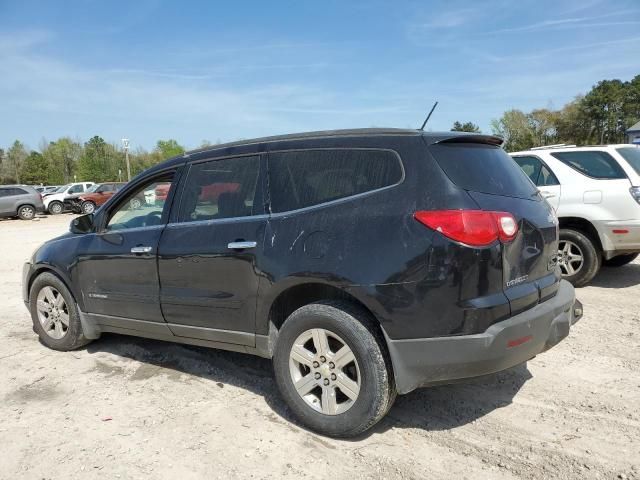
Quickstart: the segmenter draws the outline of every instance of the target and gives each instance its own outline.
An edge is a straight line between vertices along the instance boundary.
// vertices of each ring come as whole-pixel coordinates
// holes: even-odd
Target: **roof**
[[[550,151],[556,152],[579,151],[598,150],[605,151],[611,149],[629,147],[631,144],[626,143],[624,144],[593,145],[574,146],[576,145],[559,146],[537,147],[533,149],[525,150],[514,152],[507,152],[511,155],[535,155],[541,152]]]
[[[359,129],[345,129],[305,132],[243,140],[210,146],[186,152],[183,156],[189,156],[200,153],[237,146],[284,141],[310,139],[315,138],[372,136],[423,136],[429,138],[431,144],[439,141],[446,140],[456,137],[469,137],[473,136],[481,138],[485,141],[490,138],[498,140],[498,137],[466,132],[427,132],[416,129],[386,128],[361,128]]]
[[[640,121],[630,127],[626,132],[628,133],[634,131],[640,131]]]
[[[469,142],[471,138],[480,143],[486,143],[494,145],[501,145],[503,141],[501,137],[465,132],[427,132],[416,129],[386,128],[362,128],[360,129],[344,129],[306,132],[249,139],[220,144],[189,151],[179,156],[173,157],[151,168],[150,171],[157,171],[180,163],[193,156],[214,152],[232,147],[238,147],[277,142],[341,137],[365,137],[388,136],[424,136],[429,144],[441,142]]]

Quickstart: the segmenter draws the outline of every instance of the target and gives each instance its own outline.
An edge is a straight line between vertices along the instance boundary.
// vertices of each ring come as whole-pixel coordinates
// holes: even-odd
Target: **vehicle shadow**
[[[226,385],[242,388],[263,397],[274,413],[286,422],[297,423],[282,399],[276,385],[270,360],[251,355],[127,336],[104,334],[101,339],[93,342],[86,348],[89,354],[105,352],[146,364],[147,368],[139,368],[130,380],[141,380],[157,375],[175,372],[201,378],[222,388]],[[371,430],[353,440],[361,440],[375,433],[381,433],[391,428],[419,428],[429,431],[446,430],[470,423],[496,409],[509,405],[515,395],[531,376],[525,363],[505,371],[457,384],[420,389],[399,397],[385,418]]]
[[[636,263],[632,263],[621,267],[602,267],[596,276],[589,285],[604,288],[625,288],[634,286],[640,284],[640,264]]]

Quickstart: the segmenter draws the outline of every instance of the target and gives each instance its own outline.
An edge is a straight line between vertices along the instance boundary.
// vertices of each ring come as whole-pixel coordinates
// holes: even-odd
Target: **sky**
[[[454,121],[471,121],[490,133],[490,121],[509,109],[558,108],[602,79],[630,79],[640,73],[640,0],[545,0],[305,1],[179,1],[161,0],[115,1],[81,0],[58,1],[0,0],[0,147],[7,147],[17,138],[34,150],[45,140],[68,136],[84,141],[96,134],[113,143],[129,137],[133,147],[153,148],[158,139],[174,138],[190,149],[205,141],[214,142],[323,129],[369,127],[418,128],[435,100],[440,101],[427,129],[448,131]]]

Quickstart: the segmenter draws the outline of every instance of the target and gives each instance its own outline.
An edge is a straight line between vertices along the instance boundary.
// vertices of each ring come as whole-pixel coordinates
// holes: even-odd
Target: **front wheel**
[[[372,321],[366,313],[346,303],[329,302],[306,305],[292,313],[281,328],[273,361],[277,384],[284,398],[299,421],[307,427],[322,434],[337,437],[351,437],[366,431],[379,421],[391,407],[396,395],[389,359],[383,346],[384,341],[377,332]]]
[[[84,214],[90,214],[94,212],[96,206],[94,202],[88,201],[84,201],[81,206],[81,209]]]
[[[53,215],[61,214],[62,213],[64,208],[62,203],[58,201],[54,201],[49,204],[48,209],[49,213]]]
[[[39,275],[34,281],[31,287],[29,297],[29,307],[32,318],[34,330],[38,335],[42,343],[51,349],[63,351],[74,350],[91,342],[84,337],[77,307],[74,298],[63,282],[53,274],[47,272]]]
[[[558,261],[563,278],[571,283],[576,287],[582,287],[591,281],[600,269],[602,258],[598,249],[590,237],[577,230],[569,229],[561,229],[559,233],[559,252]]]
[[[609,267],[620,267],[632,262],[638,257],[639,253],[630,254],[620,255],[604,261],[602,265]]]

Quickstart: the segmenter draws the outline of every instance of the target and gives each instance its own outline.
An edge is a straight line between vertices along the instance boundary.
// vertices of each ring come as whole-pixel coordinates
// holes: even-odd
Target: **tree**
[[[452,125],[451,131],[470,132],[476,133],[480,133],[481,131],[479,127],[475,124],[472,122],[467,122],[463,124],[461,122],[457,121]]]
[[[122,152],[119,152],[115,145],[106,143],[100,136],[95,136],[85,143],[83,152],[77,164],[77,177],[79,181],[90,181],[100,182],[117,180],[119,171],[124,168],[124,161]]]
[[[158,140],[155,151],[161,154],[162,160],[166,159],[184,154],[185,150],[183,146],[179,145],[177,141],[173,139],[167,140]]]
[[[532,133],[535,146],[543,146],[557,143],[557,128],[559,112],[546,109],[537,109],[526,115],[527,116]]]
[[[28,184],[44,184],[48,183],[49,173],[49,164],[41,153],[33,151],[25,158],[21,171],[21,181]]]
[[[508,151],[516,151],[528,149],[534,146],[534,132],[527,115],[519,110],[513,109],[504,113],[500,119],[494,119],[491,123],[493,133],[502,137],[505,139],[504,148]]]
[[[20,141],[16,140],[7,152],[6,159],[8,171],[10,178],[15,179],[15,183],[21,183],[21,175],[20,175],[23,163],[27,157],[28,153],[25,147]]]

